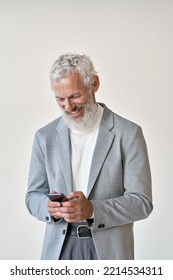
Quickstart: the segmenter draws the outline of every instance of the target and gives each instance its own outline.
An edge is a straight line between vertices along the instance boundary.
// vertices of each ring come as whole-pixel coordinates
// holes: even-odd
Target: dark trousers
[[[97,255],[93,241],[92,237],[88,238],[80,238],[77,236],[70,235],[70,233],[68,233],[65,240],[60,257],[60,260],[96,260],[98,259]]]

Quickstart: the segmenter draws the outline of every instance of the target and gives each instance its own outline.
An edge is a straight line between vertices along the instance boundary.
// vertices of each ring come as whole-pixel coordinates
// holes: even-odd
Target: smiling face
[[[97,75],[94,76],[94,80],[93,83],[90,88],[86,87],[79,73],[75,72],[68,75],[61,79],[60,82],[53,81],[52,84],[52,88],[55,94],[55,97],[58,104],[64,112],[74,120],[78,122],[80,122],[84,116],[85,114],[85,105],[92,104],[96,104],[95,97],[95,92],[98,90],[99,86],[99,80]]]

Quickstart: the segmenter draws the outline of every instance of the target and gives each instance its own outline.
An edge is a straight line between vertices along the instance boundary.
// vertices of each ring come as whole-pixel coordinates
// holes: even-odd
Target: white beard
[[[86,130],[91,128],[94,126],[96,118],[98,106],[95,102],[94,104],[90,104],[82,105],[82,106],[84,109],[84,117],[83,115],[82,119],[78,120],[73,119],[72,117],[68,115],[65,111],[61,109],[62,111],[62,116],[64,120],[67,124],[70,129],[79,130]]]

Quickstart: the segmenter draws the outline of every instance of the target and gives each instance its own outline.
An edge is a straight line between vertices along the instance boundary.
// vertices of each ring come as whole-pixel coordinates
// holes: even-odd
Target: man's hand
[[[56,219],[61,219],[61,217],[60,217],[56,214],[60,207],[61,207],[61,203],[59,202],[51,201],[49,198],[48,201],[47,207],[48,211],[50,214],[52,216]]]
[[[48,204],[48,211],[53,217],[57,219],[64,218],[67,222],[71,223],[76,222],[87,219],[91,217],[93,213],[93,208],[92,204],[85,196],[82,192],[73,192],[67,197],[69,201],[58,203],[60,202],[53,202],[49,201]]]

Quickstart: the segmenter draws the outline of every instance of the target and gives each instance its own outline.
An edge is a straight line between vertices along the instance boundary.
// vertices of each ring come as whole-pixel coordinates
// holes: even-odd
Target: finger
[[[64,220],[69,223],[71,223],[78,222],[82,220],[81,216],[75,215],[76,216],[71,215],[70,216],[64,217]]]
[[[75,192],[73,192],[67,197],[69,200],[77,198],[76,199],[83,197],[84,197],[84,196],[83,192],[77,191]]]
[[[76,211],[76,207],[59,207],[58,210],[59,211],[62,213],[75,213]]]
[[[59,211],[59,208],[61,207],[47,207],[48,212],[52,215]]]
[[[63,217],[56,215],[50,215],[56,219],[61,219]]]
[[[75,207],[77,202],[77,200],[75,199],[71,199],[73,200],[69,200],[65,202],[60,203],[62,204],[60,205],[65,208],[66,206],[66,208],[69,207]]]
[[[60,218],[65,218],[63,219],[70,222],[71,220],[71,222],[76,221],[77,221],[77,217],[76,217],[75,213],[67,213],[57,212],[56,215],[62,217]]]
[[[61,205],[61,203],[59,202],[51,201],[49,198],[48,200],[48,205],[47,203],[48,206],[53,208],[54,207],[60,207]]]

